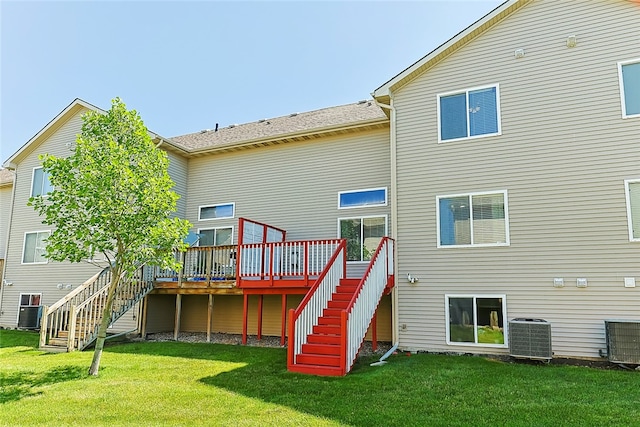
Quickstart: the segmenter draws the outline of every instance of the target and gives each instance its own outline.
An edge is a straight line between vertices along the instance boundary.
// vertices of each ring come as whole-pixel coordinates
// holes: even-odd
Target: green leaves
[[[112,100],[112,107],[106,114],[92,111],[83,116],[82,132],[77,138],[73,153],[68,159],[45,155],[41,157],[43,168],[48,173],[54,190],[49,195],[33,197],[28,203],[43,216],[44,223],[55,228],[47,241],[47,257],[52,260],[77,262],[97,258],[95,254],[104,254],[110,262],[120,266],[124,272],[130,272],[144,264],[154,264],[175,267],[174,250],[184,250],[186,245],[182,241],[190,226],[189,221],[173,218],[179,196],[172,189],[174,184],[168,174],[168,157],[164,151],[157,149],[137,112],[128,110],[120,98]]]

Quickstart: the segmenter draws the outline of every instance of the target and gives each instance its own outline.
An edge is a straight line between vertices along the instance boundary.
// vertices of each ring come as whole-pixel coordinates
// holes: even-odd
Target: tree
[[[41,156],[44,171],[48,173],[53,189],[49,194],[30,198],[29,204],[44,218],[43,223],[54,227],[46,242],[46,258],[57,261],[83,262],[96,259],[96,254],[102,254],[111,266],[112,274],[89,375],[97,375],[116,290],[118,286],[126,286],[136,270],[147,264],[176,269],[180,267],[174,256],[174,250],[184,251],[187,247],[183,241],[191,225],[188,221],[173,216],[179,196],[172,190],[174,184],[168,173],[168,158],[166,152],[157,148],[137,112],[128,110],[120,98],[112,100],[111,109],[105,113],[92,111],[84,114],[81,134],[77,138],[71,156],[64,158],[47,155]]]

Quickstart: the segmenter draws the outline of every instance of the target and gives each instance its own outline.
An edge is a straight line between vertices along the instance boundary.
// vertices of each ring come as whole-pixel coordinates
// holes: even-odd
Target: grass
[[[432,355],[395,355],[382,367],[368,366],[375,358],[358,361],[351,373],[343,378],[325,378],[289,373],[286,369],[286,351],[281,349],[209,344],[143,342],[110,345],[105,349],[99,377],[88,377],[86,372],[91,360],[92,352],[47,354],[37,350],[38,335],[26,332],[0,330],[0,425],[119,425],[350,426],[532,426],[637,425],[640,415],[640,372],[596,369],[584,367],[500,362],[479,357]]]

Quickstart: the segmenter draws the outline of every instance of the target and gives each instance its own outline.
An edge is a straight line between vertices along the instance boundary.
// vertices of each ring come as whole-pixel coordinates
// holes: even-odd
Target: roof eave
[[[373,127],[385,125],[389,123],[388,118],[384,118],[370,119],[351,123],[346,126],[343,124],[311,129],[304,132],[294,132],[268,137],[257,138],[249,140],[240,141],[232,143],[206,147],[198,149],[188,150],[189,154],[194,155],[199,155],[223,151],[233,150],[255,146],[278,143],[293,139],[316,138],[329,133],[338,132],[348,132],[367,127]]]
[[[372,94],[375,99],[381,102],[388,103],[391,97],[392,92],[397,90],[434,65],[460,48],[479,35],[487,30],[510,14],[519,9],[533,0],[508,0],[438,47],[434,50],[404,70],[375,90]]]

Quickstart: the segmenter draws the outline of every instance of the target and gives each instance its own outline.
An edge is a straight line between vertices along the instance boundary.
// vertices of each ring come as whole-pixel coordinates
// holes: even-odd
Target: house
[[[145,271],[141,277],[153,280],[113,326],[113,331],[196,331],[280,335],[289,337],[289,369],[305,372],[343,375],[348,371],[360,342],[338,349],[308,338],[319,330],[341,342],[348,325],[369,331],[369,337],[392,341],[406,351],[510,354],[509,330],[512,319],[545,319],[554,357],[598,358],[607,351],[606,320],[622,318],[640,325],[640,195],[640,4],[631,0],[566,2],[542,0],[509,0],[373,91],[373,100],[168,138],[151,134],[170,159],[170,173],[181,197],[177,214],[191,221],[200,241],[184,255],[182,272]],[[79,130],[81,113],[97,107],[76,99],[5,163],[14,175],[13,184],[0,185],[0,195],[12,188],[11,216],[7,234],[5,276],[0,295],[0,326],[16,327],[23,308],[50,306],[89,279],[103,273],[94,266],[47,262],[41,255],[41,242],[48,231],[25,201],[48,185],[37,160],[41,152],[64,156]],[[329,316],[322,309],[366,293],[372,288],[367,308],[343,320],[337,307]],[[318,370],[309,365],[331,366],[334,357],[349,358],[338,369]],[[318,304],[316,283],[330,290]],[[307,330],[296,320],[314,311]]]

